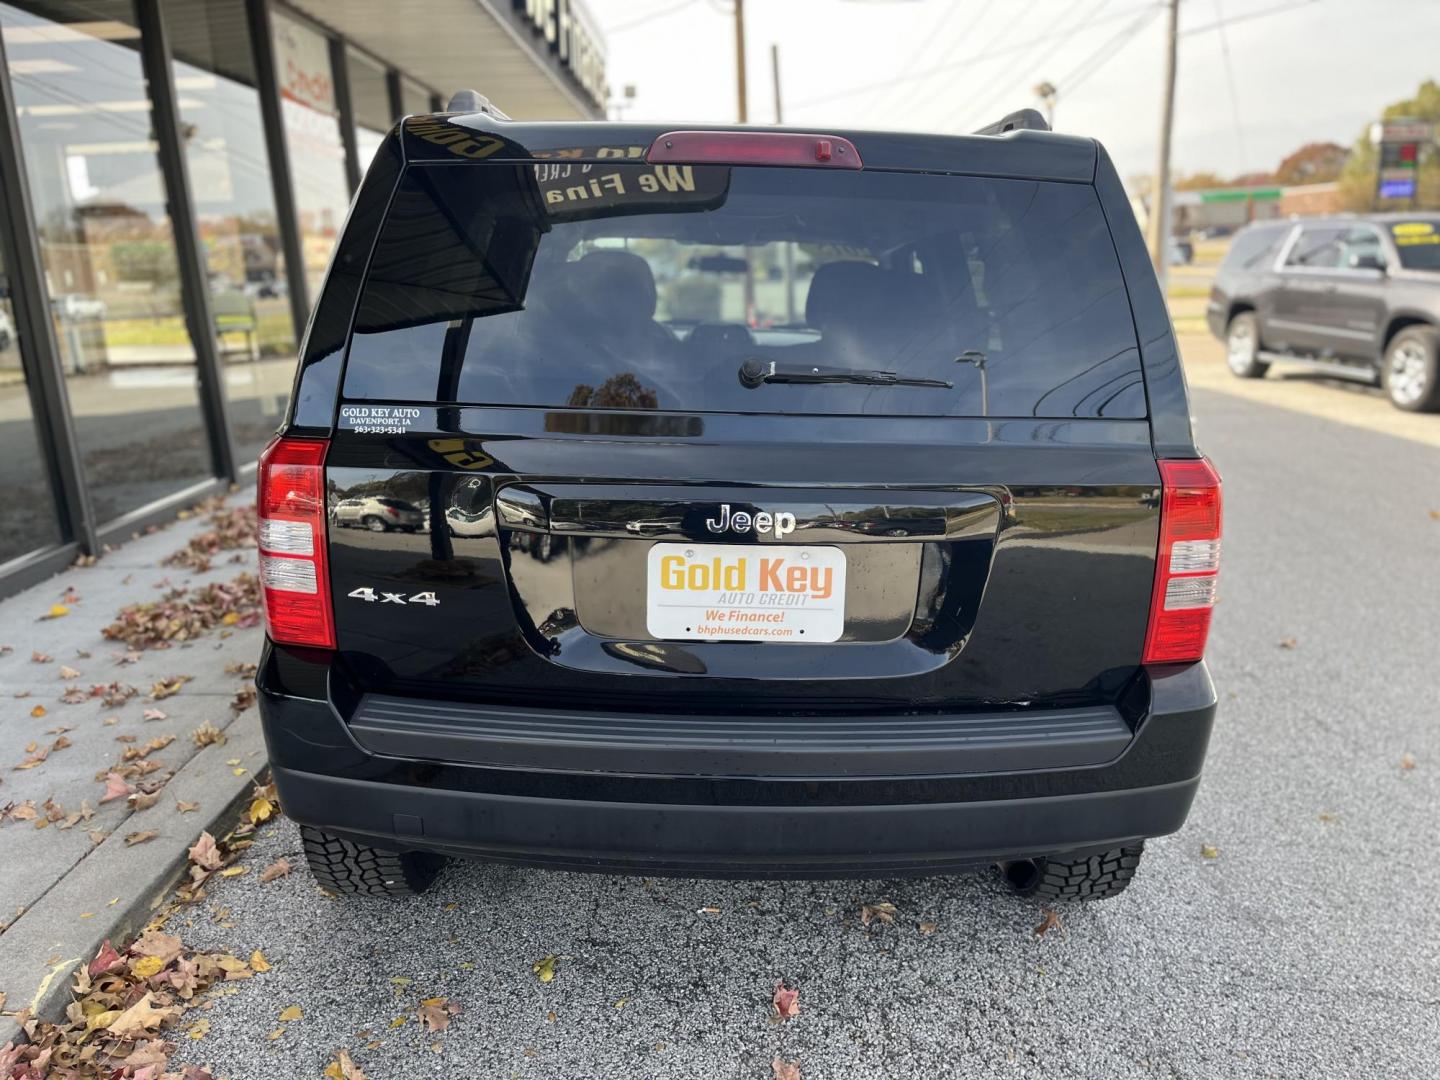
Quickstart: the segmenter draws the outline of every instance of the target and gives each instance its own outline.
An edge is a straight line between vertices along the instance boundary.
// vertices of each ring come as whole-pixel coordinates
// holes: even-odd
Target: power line
[[[886,115],[897,115],[907,112],[917,98],[923,98],[927,88],[922,84],[900,92],[898,99],[887,99],[882,101],[879,111]],[[976,30],[989,14],[994,0],[989,0],[983,10],[969,22],[957,41],[961,43],[968,41],[971,33]],[[1007,19],[999,33],[991,37],[980,52],[987,54],[1020,23],[1018,19]],[[890,94],[894,95],[899,89],[898,84],[891,87]],[[1032,7],[1036,0],[1031,0]]]
[[[1226,76],[1237,144],[1240,154],[1241,168],[1247,167],[1248,162],[1233,66],[1225,26],[1225,22],[1221,8],[1221,0],[1214,0],[1217,19],[1217,27]]]
[[[929,77],[934,74],[1026,51],[1037,43],[1072,36],[1072,31],[1067,29],[1038,35],[1003,49],[994,49],[956,59],[922,71],[896,75],[887,79],[819,97],[796,102],[788,107],[792,109],[804,108],[856,96],[904,82],[910,82]],[[1133,7],[1121,12],[1116,12],[1091,22],[1091,27],[1102,25],[1133,14],[1138,9]],[[1143,8],[1158,10],[1159,5],[1152,1]]]
[[[615,26],[606,28],[606,35],[622,33],[627,31],[668,16],[694,4],[697,0],[681,0],[681,2],[662,8],[653,11],[648,14]]]
[[[995,105],[1014,92],[1014,88],[1042,70],[1042,66],[1052,56],[1072,40],[1087,16],[1082,7],[1079,19],[1074,21],[1067,29],[1054,35],[1058,39],[1044,52],[1026,64],[1025,70],[985,98],[983,105],[972,105],[970,115],[973,119],[962,126],[968,129],[976,122],[984,123]],[[1099,0],[1099,5],[1094,9],[1098,14],[1111,0]]]
[[[1181,31],[1178,36],[1184,37],[1221,29],[1226,25],[1234,25],[1301,7],[1309,6],[1319,0],[1297,0],[1293,2],[1235,16],[1227,20],[1223,20]]]
[[[1060,81],[1057,88],[1071,95],[1096,72],[1117,55],[1128,41],[1133,39],[1140,29],[1162,10],[1158,6],[1140,13],[1135,20],[1124,27],[1083,60]]]

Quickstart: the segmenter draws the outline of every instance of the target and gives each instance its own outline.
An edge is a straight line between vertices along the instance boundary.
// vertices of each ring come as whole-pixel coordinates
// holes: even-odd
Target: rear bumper
[[[330,702],[293,694],[291,661],[275,649],[268,652],[260,677],[262,717],[281,803],[292,819],[383,848],[419,850],[562,868],[722,876],[817,877],[945,871],[1008,858],[1085,851],[1178,830],[1194,797],[1215,708],[1215,693],[1203,664],[1158,674],[1148,686],[1149,708],[1135,722],[1135,735],[1117,758],[1098,765],[1021,770],[1008,758],[1003,772],[883,775],[867,770],[831,777],[672,776],[486,767],[375,754],[361,746]]]

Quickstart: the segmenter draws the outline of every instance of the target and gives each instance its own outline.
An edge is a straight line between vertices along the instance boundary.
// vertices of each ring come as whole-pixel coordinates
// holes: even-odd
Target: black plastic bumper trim
[[[807,877],[944,871],[998,860],[1104,847],[1176,831],[1184,821],[1200,778],[1168,785],[1025,800],[840,807],[659,805],[538,798],[385,785],[276,768],[273,772],[286,813],[295,820],[381,847],[423,850],[557,868],[732,876]],[[398,813],[420,819],[420,834],[399,837],[393,821]]]
[[[643,775],[811,777],[905,776],[984,773],[1089,766],[1109,762],[1123,753],[1133,734],[1114,707],[1003,713],[894,716],[802,717],[705,716],[581,713],[445,702],[366,694],[350,719],[350,732],[365,751],[395,757],[496,767]]]

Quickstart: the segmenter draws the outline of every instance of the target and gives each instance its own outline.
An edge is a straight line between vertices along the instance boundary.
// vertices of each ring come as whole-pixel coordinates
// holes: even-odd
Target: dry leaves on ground
[[[365,1080],[364,1074],[345,1049],[339,1049],[335,1052],[335,1059],[326,1066],[322,1073],[325,1080]]]
[[[261,872],[259,880],[263,884],[267,884],[282,877],[287,876],[291,873],[292,867],[287,859],[281,858],[268,866]]]
[[[237,714],[244,712],[255,704],[257,691],[255,685],[247,685],[237,690],[230,703],[231,711]]]
[[[795,1017],[799,1011],[798,999],[799,995],[798,988],[793,988],[787,985],[787,981],[783,979],[776,982],[772,1002],[772,1008],[775,1017],[783,1021]]]
[[[126,846],[133,846],[150,841],[158,835],[158,830],[151,829],[133,832],[126,835],[124,839]]]
[[[532,971],[542,983],[548,983],[554,980],[557,955],[550,954],[532,964]]]
[[[786,1061],[776,1057],[772,1061],[773,1080],[802,1080],[798,1061]]]
[[[194,677],[187,675],[173,675],[156,682],[152,685],[149,695],[150,700],[155,701],[162,700],[179,693],[185,683],[189,682]]]
[[[445,1030],[451,1018],[463,1011],[457,1003],[443,997],[434,997],[421,1001],[418,1011],[418,1015],[426,1031],[433,1032]]]
[[[210,569],[213,558],[221,552],[255,547],[256,509],[254,503],[234,508],[219,508],[210,514],[210,529],[192,538],[185,547],[162,559],[164,565],[185,567],[200,573]]]
[[[123,607],[117,614],[115,621],[101,631],[105,637],[123,642],[132,650],[163,648],[197,637],[223,624],[242,627],[258,625],[260,617],[260,585],[254,574],[242,573],[230,581],[210,583],[190,590],[171,589],[158,601],[135,603]]]
[[[124,777],[114,772],[109,772],[105,778],[107,786],[99,801],[102,805],[115,799],[126,798],[135,792],[135,787],[126,781]]]
[[[1416,759],[1413,754],[1407,752],[1403,754],[1400,763],[1400,770],[1403,772],[1409,772],[1414,770],[1417,764]]]
[[[218,729],[207,720],[191,734],[191,739],[198,748],[202,748],[212,745],[224,745],[227,739],[223,732]]]
[[[1063,923],[1057,911],[1047,908],[1042,911],[1042,921],[1034,929],[1035,936],[1043,937],[1052,930],[1063,929]]]
[[[893,923],[897,910],[893,903],[886,901],[879,901],[861,905],[861,925],[868,927],[874,920],[887,925]]]
[[[89,964],[74,974],[73,999],[59,1023],[42,1022],[23,1013],[20,1017],[28,1042],[0,1047],[0,1077],[27,1080],[49,1077],[100,1077],[139,1080],[211,1080],[211,1073],[196,1066],[176,1066],[176,1071],[165,1072],[176,1046],[170,1040],[178,1032],[188,1011],[209,1005],[204,994],[216,983],[254,975],[252,968],[229,954],[197,952],[185,948],[180,939],[152,928],[121,954],[107,939]],[[204,1034],[209,1022],[202,1017],[187,1027],[193,1038]]]

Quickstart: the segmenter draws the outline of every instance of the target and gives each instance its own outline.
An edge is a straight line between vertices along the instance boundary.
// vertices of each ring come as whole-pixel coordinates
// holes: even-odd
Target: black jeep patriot
[[[1440,214],[1388,214],[1254,224],[1237,233],[1218,271],[1206,311],[1211,332],[1225,342],[1230,370],[1240,378],[1262,378],[1275,361],[1297,361],[1320,373],[1381,383],[1394,406],[1410,411],[1440,411],[1440,251]]]
[[[1203,657],[1215,594],[1221,520],[1219,477],[1195,447],[1180,360],[1153,270],[1112,162],[1094,140],[1053,134],[1029,111],[968,137],[508,122],[475,95],[468,110],[405,119],[385,140],[356,197],[305,340],[289,414],[259,466],[260,550],[269,631],[257,684],[274,777],[319,882],[336,891],[388,893],[422,890],[448,855],[640,873],[789,877],[942,872],[997,863],[1015,892],[1050,899],[1111,897],[1132,879],[1145,841],[1182,825],[1198,784],[1217,700]],[[425,515],[418,531],[335,528],[341,502],[399,499]]]

